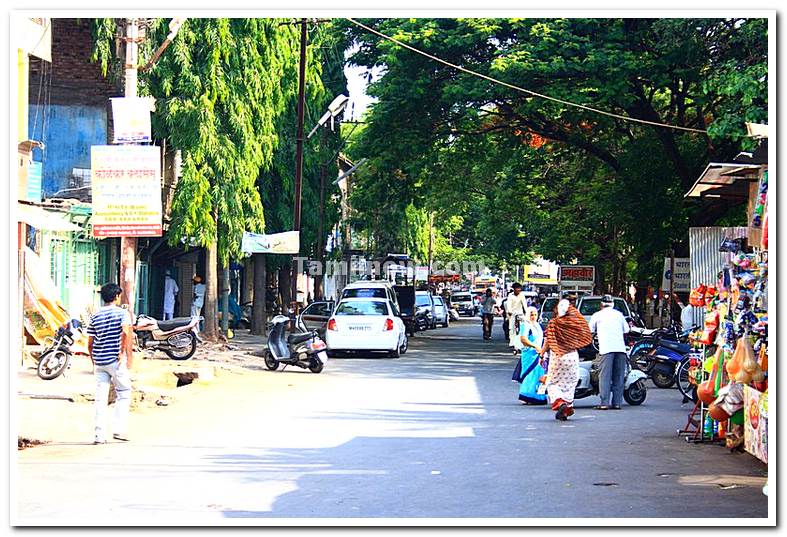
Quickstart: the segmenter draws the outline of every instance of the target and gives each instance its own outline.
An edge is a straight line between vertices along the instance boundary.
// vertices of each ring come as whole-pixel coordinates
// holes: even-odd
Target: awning
[[[79,226],[70,222],[66,213],[55,211],[49,211],[37,206],[17,203],[17,221],[25,223],[37,229],[61,232],[75,232],[83,230]]]
[[[758,164],[729,163],[710,163],[689,191],[684,197],[709,197],[731,199],[748,199],[748,182],[759,180],[759,172],[763,165]]]

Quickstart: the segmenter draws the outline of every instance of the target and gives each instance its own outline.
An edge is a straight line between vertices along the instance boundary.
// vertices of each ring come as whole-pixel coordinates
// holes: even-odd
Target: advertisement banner
[[[151,113],[154,107],[154,101],[148,97],[121,97],[110,99],[112,104],[113,120],[114,143],[142,143],[151,142]]]
[[[669,292],[671,278],[673,281],[673,292],[689,293],[691,290],[691,285],[690,258],[674,258],[674,275],[670,270],[670,258],[665,258],[662,283],[662,290]]]
[[[416,281],[427,281],[429,278],[429,266],[417,266],[415,270],[415,277]]]
[[[91,146],[91,173],[93,214],[92,221],[94,238],[114,237],[162,237],[161,166],[160,148],[156,146]]]
[[[748,386],[744,386],[744,446],[746,451],[767,464],[768,460],[768,423],[767,400],[767,393],[762,393]]]
[[[299,253],[299,231],[286,232],[268,235],[245,232],[242,239],[241,251],[245,253],[295,254]]]

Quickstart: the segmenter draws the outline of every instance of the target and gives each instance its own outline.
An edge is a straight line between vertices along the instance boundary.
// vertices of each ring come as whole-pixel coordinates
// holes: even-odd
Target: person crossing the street
[[[494,321],[494,316],[498,307],[491,288],[487,288],[483,299],[481,302],[481,306],[483,325],[483,340],[490,340]]]
[[[592,339],[588,324],[576,308],[567,299],[561,299],[555,309],[555,314],[547,326],[545,337],[545,342],[539,354],[543,357],[548,350],[550,354],[546,383],[547,396],[552,409],[556,411],[555,419],[563,421],[574,414],[573,403],[575,390],[579,377],[579,362],[578,349],[582,348],[591,343]]]
[[[526,311],[528,307],[525,295],[521,291],[523,286],[516,281],[512,286],[512,293],[508,295],[505,305],[505,312],[510,334],[509,346],[516,347],[515,343],[515,339],[519,337],[520,328],[518,320],[526,318]],[[514,352],[518,354],[519,350]]]
[[[129,370],[132,366],[133,356],[132,352],[133,332],[131,316],[128,310],[120,307],[121,289],[118,284],[110,283],[103,286],[100,291],[104,306],[92,315],[87,329],[88,341],[88,353],[93,363],[96,382],[95,403],[95,427],[94,444],[106,444],[106,437],[105,433],[110,385],[115,386],[116,396],[114,418],[114,439],[128,442],[127,425],[131,399],[131,382]]]
[[[624,334],[629,332],[630,328],[622,313],[613,307],[613,297],[607,294],[602,297],[601,304],[602,308],[591,316],[589,324],[591,332],[597,334],[599,350],[599,393],[602,402],[594,408],[601,410],[606,410],[610,408],[610,391],[612,395],[611,408],[616,410],[620,409],[623,397],[627,357]]]

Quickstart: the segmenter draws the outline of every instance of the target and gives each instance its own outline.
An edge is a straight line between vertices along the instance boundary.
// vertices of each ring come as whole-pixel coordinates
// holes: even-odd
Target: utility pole
[[[673,306],[674,284],[674,263],[675,259],[674,254],[674,249],[671,248],[668,252],[670,259],[670,268],[669,291],[669,311],[670,327],[673,322]]]
[[[121,301],[128,305],[129,311],[134,312],[136,301],[136,259],[137,237],[121,237],[120,268],[120,285],[122,290]],[[124,97],[137,97],[137,85],[138,41],[139,31],[137,18],[126,19],[125,60],[124,71],[125,75],[124,86]]]
[[[315,286],[315,300],[323,300],[324,264],[324,244],[325,240],[324,233],[325,205],[325,192],[328,166],[329,162],[324,162],[321,167],[320,178],[320,203],[317,250],[317,257],[320,264],[320,270],[316,279]],[[323,126],[322,141],[323,148],[327,148],[327,128]]]
[[[296,162],[295,179],[294,222],[294,231],[300,231],[301,223],[301,196],[303,148],[304,134],[303,130],[305,101],[305,78],[307,34],[307,18],[302,18],[300,22],[301,28],[300,50],[299,81],[297,112]],[[297,316],[297,287],[298,275],[296,255],[293,257],[291,271],[291,299],[294,312]]]

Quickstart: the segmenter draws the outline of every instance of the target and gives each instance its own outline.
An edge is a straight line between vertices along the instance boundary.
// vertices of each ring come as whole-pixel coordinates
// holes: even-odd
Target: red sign
[[[559,280],[562,282],[566,281],[579,282],[593,282],[594,278],[595,266],[561,266]]]
[[[94,237],[140,237],[163,236],[162,224],[154,225],[114,224],[112,225],[93,225],[93,233]]]

